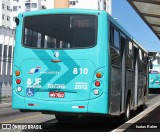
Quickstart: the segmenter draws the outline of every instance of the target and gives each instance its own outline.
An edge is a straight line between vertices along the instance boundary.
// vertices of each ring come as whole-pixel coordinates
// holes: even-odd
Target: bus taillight
[[[19,76],[20,75],[20,71],[16,70],[15,73],[16,76]]]
[[[97,72],[96,75],[97,78],[102,78],[102,73],[101,72]]]
[[[100,85],[100,81],[95,81],[95,86],[99,87]]]
[[[16,79],[16,83],[19,84],[21,83],[21,80],[20,79]]]
[[[22,91],[22,87],[20,86],[18,86],[17,89],[18,92],[21,92]]]

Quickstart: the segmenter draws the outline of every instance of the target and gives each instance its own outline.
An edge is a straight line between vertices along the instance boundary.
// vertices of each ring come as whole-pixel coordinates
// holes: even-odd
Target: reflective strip
[[[72,108],[78,109],[78,106],[72,106]]]

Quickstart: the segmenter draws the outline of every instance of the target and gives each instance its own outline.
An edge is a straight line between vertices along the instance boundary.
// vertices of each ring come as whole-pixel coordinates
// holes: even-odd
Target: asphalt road
[[[80,117],[78,121],[73,123],[68,123],[66,124],[60,123],[56,120],[54,115],[45,115],[38,112],[20,112],[17,110],[13,110],[9,107],[7,108],[1,108],[0,111],[0,123],[25,123],[23,124],[30,123],[35,123],[40,125],[45,129],[54,129],[54,131],[52,132],[59,131],[67,131],[65,130],[72,131],[94,131],[98,132],[103,131],[108,131],[112,130],[116,128],[120,125],[124,123],[124,122],[121,117],[108,118],[104,117]],[[157,93],[157,90],[156,92],[149,95],[149,99],[146,103],[146,108],[150,107],[151,106],[160,100],[160,92]],[[138,111],[134,111],[136,112],[132,113],[132,117],[133,117],[139,113]],[[28,130],[24,130],[22,131],[26,131]]]

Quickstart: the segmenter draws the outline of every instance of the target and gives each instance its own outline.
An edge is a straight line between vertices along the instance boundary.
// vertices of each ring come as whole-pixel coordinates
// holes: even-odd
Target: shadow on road
[[[149,93],[152,94],[160,94],[160,89],[149,89]]]

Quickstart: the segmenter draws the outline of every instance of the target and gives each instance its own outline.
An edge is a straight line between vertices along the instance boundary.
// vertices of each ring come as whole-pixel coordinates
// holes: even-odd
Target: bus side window
[[[141,49],[139,49],[139,72],[143,72],[143,63],[142,65],[143,61],[143,58]]]
[[[111,61],[112,66],[120,67],[120,55],[119,51],[120,43],[120,39],[119,32],[115,29],[112,27],[110,27],[110,47]]]
[[[113,31],[115,30],[111,27],[110,28],[110,44],[113,45],[113,41],[114,33]]]
[[[127,49],[126,63],[126,67],[128,70],[132,70],[132,72],[134,68],[134,64],[133,51],[133,46],[132,42],[128,39],[127,38],[126,51]]]
[[[132,58],[133,56],[133,45],[131,41],[129,41],[128,53]]]
[[[142,60],[142,52],[139,48],[139,58],[141,62]]]
[[[37,48],[41,48],[41,35],[42,34],[38,33],[38,37],[37,44]]]
[[[114,30],[114,48],[115,46],[118,50],[120,47],[120,38],[119,40],[120,36],[119,33],[115,28]]]

